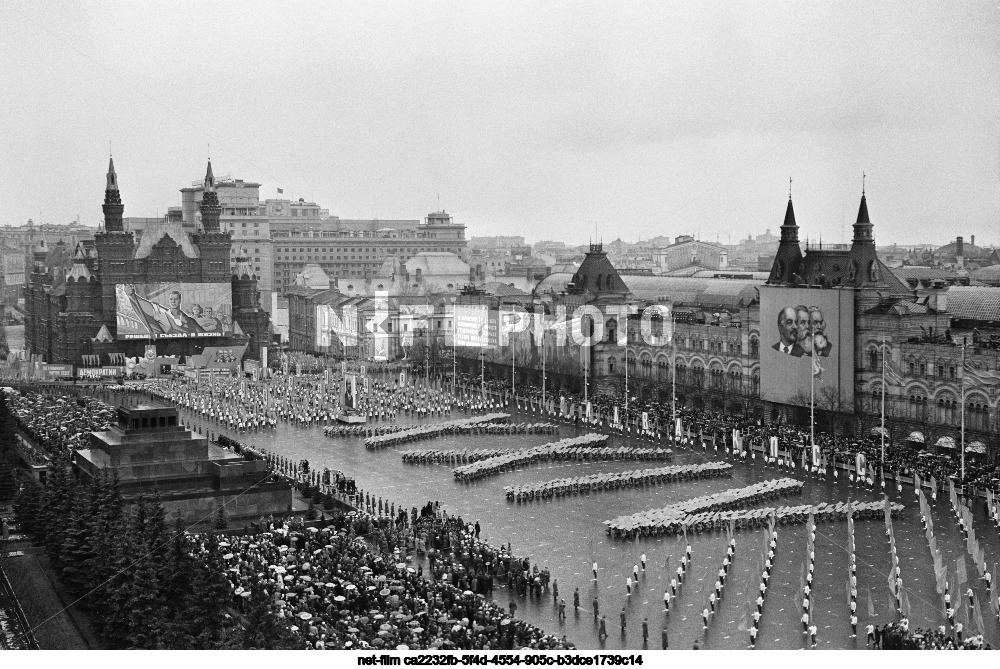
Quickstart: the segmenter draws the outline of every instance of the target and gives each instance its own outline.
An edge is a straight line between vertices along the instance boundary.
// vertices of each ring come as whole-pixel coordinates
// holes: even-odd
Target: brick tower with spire
[[[82,365],[100,358],[100,365],[118,365],[123,358],[141,357],[150,338],[119,338],[116,290],[119,285],[180,284],[220,284],[230,287],[234,329],[223,336],[185,337],[152,336],[159,355],[167,357],[201,354],[207,347],[232,347],[247,345],[246,355],[257,359],[270,338],[270,325],[267,313],[260,309],[256,281],[244,256],[234,277],[230,269],[231,235],[220,227],[221,210],[210,160],[207,166],[204,197],[201,206],[202,229],[191,235],[180,222],[167,217],[146,225],[139,234],[125,230],[119,183],[113,161],[109,161],[103,209],[104,221],[93,242],[82,242],[71,257],[68,249],[37,249],[31,282],[26,288],[26,343],[47,362]],[[71,266],[53,268],[53,254],[73,259]]]
[[[798,231],[798,226],[796,222],[791,194],[790,192],[783,224],[780,229],[781,233],[779,245],[768,281],[769,284],[776,284],[795,283],[800,275],[803,255],[799,244]]]

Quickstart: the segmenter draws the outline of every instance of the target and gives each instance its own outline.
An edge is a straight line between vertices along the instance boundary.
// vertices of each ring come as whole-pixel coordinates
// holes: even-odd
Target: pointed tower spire
[[[109,160],[109,166],[107,176],[106,191],[118,191],[118,183],[113,161],[113,156]]]
[[[850,263],[850,270],[848,284],[857,287],[873,288],[886,285],[883,276],[884,267],[880,262],[877,256],[872,224],[869,215],[866,198],[863,174],[863,185],[857,220],[854,224],[852,245],[849,253]]]
[[[863,185],[863,191],[858,213],[857,221],[854,225],[854,232],[853,241],[855,244],[860,243],[874,243],[873,232],[873,227],[870,221],[865,194]]]
[[[791,186],[792,180],[790,176],[789,183],[789,197],[783,223],[780,228],[781,232],[779,245],[768,281],[772,284],[778,284],[790,282],[795,274],[799,273],[802,261],[802,255],[798,235],[798,227],[795,217],[791,193]]]
[[[113,158],[109,158],[109,165],[106,177],[106,186],[104,203],[102,207],[104,215],[104,232],[123,232],[124,230],[122,217],[124,208],[120,196],[117,177],[113,161]]]
[[[215,186],[215,181],[210,160],[209,159],[205,178],[203,195],[200,207],[200,211],[202,215],[202,224],[203,228],[206,233],[212,233],[219,232],[220,228],[220,224],[221,208]]]
[[[205,192],[215,192],[215,182],[210,157],[207,166],[207,170],[204,183]]]

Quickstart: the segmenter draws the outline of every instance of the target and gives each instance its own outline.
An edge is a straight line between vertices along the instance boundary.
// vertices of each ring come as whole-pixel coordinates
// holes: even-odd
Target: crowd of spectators
[[[780,450],[791,453],[796,462],[800,462],[811,437],[809,427],[784,424],[766,424],[752,416],[678,406],[675,415],[671,403],[641,401],[637,398],[630,398],[626,412],[624,398],[617,395],[600,394],[588,396],[594,417],[602,427],[607,426],[617,406],[621,422],[627,425],[640,425],[642,413],[646,413],[650,422],[665,436],[673,431],[675,417],[680,419],[685,432],[710,442],[731,440],[732,430],[740,430],[745,442],[763,448],[771,436],[778,436]],[[853,464],[857,453],[863,454],[877,477],[883,470],[887,479],[897,474],[909,477],[916,473],[927,484],[933,476],[939,488],[954,478],[957,487],[961,472],[961,457],[957,449],[949,453],[931,453],[908,444],[893,443],[889,438],[885,439],[885,462],[881,461],[883,439],[874,429],[871,434],[837,436],[816,430],[815,437],[823,457],[832,464]],[[989,463],[986,457],[970,454],[965,460],[965,485],[980,489],[990,488],[1000,493],[1000,467]],[[517,398],[539,404],[542,397],[541,387],[523,383],[517,387]],[[510,399],[510,381],[490,380],[485,383],[488,391]],[[476,388],[480,386],[480,377],[460,375],[459,382]],[[569,405],[584,406],[583,397],[562,393]],[[558,399],[559,395],[550,390],[546,394],[547,400]]]
[[[116,409],[98,399],[85,395],[54,395],[40,391],[21,390],[7,390],[7,400],[18,427],[32,442],[43,449],[50,455],[85,447],[90,432],[105,430],[117,422]]]
[[[531,577],[528,559],[514,557],[507,548],[498,549],[476,539],[476,530],[457,518],[448,518],[429,503],[414,520],[405,512],[396,517],[337,513],[327,522],[307,527],[300,522],[266,523],[265,531],[226,539],[224,557],[237,606],[242,606],[261,583],[275,603],[277,615],[306,648],[329,649],[405,648],[410,649],[572,649],[572,644],[515,618],[487,598],[497,584],[514,588]],[[415,567],[409,558],[426,553],[429,567],[425,575],[422,560]]]
[[[884,650],[989,650],[993,647],[985,641],[982,634],[963,637],[960,629],[957,633],[947,634],[945,625],[936,629],[910,628],[906,618],[898,622],[893,622],[884,626],[876,636],[879,641],[878,648]]]

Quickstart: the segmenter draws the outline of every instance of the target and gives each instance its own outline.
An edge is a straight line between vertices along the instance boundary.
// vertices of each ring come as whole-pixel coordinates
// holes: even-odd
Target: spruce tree
[[[127,648],[154,649],[163,648],[162,639],[168,623],[167,604],[162,596],[161,582],[149,545],[141,541],[137,546],[139,550],[135,563],[131,570],[131,577],[126,587],[127,593],[128,635],[126,641]]]
[[[197,556],[192,566],[193,572],[193,586],[187,616],[191,624],[194,637],[194,648],[201,649],[219,648],[223,641],[225,628],[228,624],[227,611],[232,605],[232,588],[224,573],[226,568],[216,535],[209,535],[206,539],[206,547],[205,552]]]
[[[247,602],[244,627],[240,635],[240,647],[246,649],[293,649],[295,645],[295,640],[290,630],[281,623],[274,610],[274,605],[262,581],[256,579],[251,586],[251,594]]]
[[[17,491],[17,475],[14,463],[14,457],[12,452],[0,450],[0,502],[5,502],[14,498]]]
[[[229,524],[224,505],[225,504],[219,506],[213,525],[213,529],[219,530],[223,530],[227,529]]]
[[[131,642],[129,605],[131,605],[131,594],[133,559],[137,552],[137,547],[133,541],[133,536],[128,527],[127,517],[123,517],[113,525],[105,536],[104,578],[95,592],[93,611],[101,633],[110,647],[118,649],[129,647]]]
[[[73,504],[69,523],[65,532],[61,552],[63,565],[60,579],[70,592],[76,595],[86,592],[89,579],[87,571],[91,556],[89,552],[91,526],[87,519],[88,506],[86,497],[81,493],[76,495]]]
[[[15,516],[24,533],[31,537],[36,544],[39,540],[38,531],[39,518],[41,507],[43,490],[32,476],[24,476],[21,483],[21,487],[15,499]]]

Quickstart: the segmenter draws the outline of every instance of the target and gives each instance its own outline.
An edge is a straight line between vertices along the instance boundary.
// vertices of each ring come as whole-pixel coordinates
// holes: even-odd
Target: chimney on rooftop
[[[975,235],[971,235],[970,238],[970,244],[971,246],[975,246]]]
[[[956,267],[960,269],[964,267],[964,241],[962,236],[958,236],[956,242]]]

